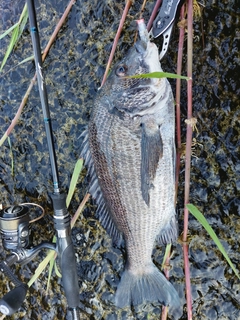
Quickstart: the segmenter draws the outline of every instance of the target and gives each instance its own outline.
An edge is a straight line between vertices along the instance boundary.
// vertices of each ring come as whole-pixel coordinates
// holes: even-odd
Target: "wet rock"
[[[191,173],[190,201],[202,211],[224,244],[236,267],[239,262],[239,230],[240,202],[239,198],[240,182],[239,178],[240,168],[239,154],[240,150],[239,101],[240,90],[239,73],[239,8],[236,1],[205,1],[200,21],[194,21],[193,108],[194,115],[198,120],[198,133],[193,132],[197,142],[194,146]],[[75,162],[79,158],[81,141],[79,137],[88,121],[94,98],[98,90],[125,1],[85,1],[76,1],[44,64],[54,136],[62,190],[68,189]],[[32,231],[35,245],[44,240],[51,241],[53,235],[52,210],[48,194],[52,191],[51,171],[38,89],[35,84],[17,125],[10,135],[12,154],[7,140],[1,148],[0,161],[0,203],[6,206],[31,200],[44,206],[47,214],[41,223],[34,224]],[[115,246],[94,217],[95,206],[90,202],[83,211],[73,231],[73,240],[76,251],[80,290],[81,319],[94,320],[110,319],[133,320],[147,319],[160,320],[161,306],[118,309],[114,306],[114,294],[126,261],[124,245]],[[190,216],[189,228],[193,240],[190,246],[190,256],[194,319],[240,319],[239,304],[240,299],[237,279],[206,233],[194,218]],[[0,139],[7,129],[15,115],[35,71],[34,62],[16,65],[33,54],[28,23],[19,42],[11,55],[0,76]],[[8,319],[64,319],[66,312],[66,303],[60,280],[54,275],[51,282],[50,292],[46,295],[47,271],[32,287],[27,298],[17,314]],[[37,4],[37,14],[42,49],[45,46],[69,0],[48,1]],[[171,261],[171,281],[179,293],[184,313],[181,319],[186,319],[182,248],[178,243],[174,248],[175,253]],[[115,57],[115,61],[122,57],[133,43],[133,21],[139,17],[142,1],[134,1],[123,30]],[[0,2],[0,34],[17,22],[26,1],[13,1]],[[168,52],[162,62],[163,69],[170,72],[176,72],[178,44],[178,28],[175,26]],[[19,266],[15,273],[27,282],[45,255],[44,251],[27,266]],[[84,180],[85,171],[83,171],[69,211],[73,214],[88,188],[88,178]],[[181,94],[182,135],[184,143],[187,93],[184,84]],[[179,188],[178,205],[183,208],[184,169],[182,165]],[[10,289],[8,280],[1,274],[0,280],[1,294],[5,294]],[[2,62],[10,37],[1,38],[0,57]],[[154,256],[157,266],[161,265],[164,248],[157,247]],[[147,21],[155,1],[148,1],[143,16]],[[183,74],[186,74],[186,42],[184,44]],[[179,227],[182,232],[183,210],[179,210]],[[5,258],[5,253],[0,249],[1,260]],[[161,38],[154,41],[161,46]],[[174,92],[176,81],[171,81]]]

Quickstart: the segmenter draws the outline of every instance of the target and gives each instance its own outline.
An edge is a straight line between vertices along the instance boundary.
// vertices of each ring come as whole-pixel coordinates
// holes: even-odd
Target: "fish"
[[[175,129],[174,100],[170,84],[166,78],[129,78],[129,76],[153,72],[162,72],[157,46],[151,42],[145,32],[146,28],[144,22],[139,22],[139,32],[140,38],[121,61],[114,66],[106,82],[99,91],[94,103],[87,130],[84,132],[81,155],[85,160],[90,178],[89,192],[95,200],[97,204],[96,216],[116,244],[123,239],[126,247],[127,257],[126,265],[115,295],[115,305],[120,308],[154,302],[176,309],[180,308],[180,301],[177,291],[155,265],[152,260],[152,251],[156,243],[163,245],[175,242],[178,236],[178,226],[175,209]]]

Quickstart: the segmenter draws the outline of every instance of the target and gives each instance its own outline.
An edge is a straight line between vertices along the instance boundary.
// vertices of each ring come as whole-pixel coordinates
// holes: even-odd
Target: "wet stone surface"
[[[240,43],[239,8],[236,1],[210,1],[204,1],[201,19],[194,22],[193,75],[193,114],[197,119],[198,133],[194,132],[195,143],[192,160],[190,201],[202,211],[219,238],[235,266],[240,269],[239,261],[240,169],[240,112],[239,47]],[[74,166],[79,156],[81,139],[78,139],[88,121],[95,95],[100,84],[125,2],[103,1],[83,1],[77,0],[46,59],[44,65],[57,156],[61,187],[67,192]],[[52,190],[51,172],[49,161],[41,107],[37,86],[35,85],[24,108],[19,121],[10,136],[12,152],[7,141],[1,146],[0,161],[0,202],[5,206],[31,201],[41,204],[46,210],[46,217],[31,227],[35,245],[43,240],[51,240],[53,233],[52,212],[49,194]],[[140,306],[136,308],[120,310],[114,306],[114,295],[124,267],[125,259],[125,247],[114,247],[109,236],[94,217],[95,206],[90,201],[73,230],[73,240],[76,251],[77,267],[79,278],[81,315],[83,320],[148,319],[160,319],[161,307],[152,305]],[[239,284],[236,277],[205,231],[194,218],[190,216],[189,231],[192,238],[189,250],[193,305],[193,319],[231,320],[240,319],[240,299]],[[6,131],[17,110],[34,74],[34,62],[29,62],[16,66],[20,62],[33,54],[28,23],[19,42],[0,75],[0,137]],[[19,312],[7,319],[65,319],[66,304],[60,280],[54,273],[52,277],[50,291],[46,293],[47,271],[33,285]],[[68,0],[52,1],[36,2],[41,44],[44,48],[67,4]],[[171,263],[172,267],[170,280],[178,292],[181,300],[183,312],[181,319],[187,319],[184,280],[182,246],[178,243],[173,245],[174,253]],[[139,15],[141,3],[136,0],[128,15],[115,57],[115,61],[119,60],[133,43],[134,35],[134,21]],[[0,34],[18,21],[25,1],[1,1],[0,8]],[[163,70],[170,72],[176,72],[178,41],[178,29],[176,25],[168,53],[162,62]],[[28,282],[38,265],[45,255],[43,251],[32,262],[14,269],[22,281]],[[85,170],[80,179],[69,211],[73,214],[87,189],[87,182],[84,178]],[[183,227],[183,215],[184,162],[182,161],[178,201],[180,233]],[[185,142],[186,96],[186,83],[183,83],[181,95],[182,111],[182,135]],[[160,269],[164,248],[156,247],[153,252],[154,261]],[[6,37],[0,40],[0,62],[3,57],[10,39]],[[1,296],[12,287],[0,273]],[[149,1],[143,16],[147,21],[153,6],[153,1]],[[184,41],[184,53],[183,74],[186,74],[186,41]],[[6,256],[1,245],[1,260]],[[172,87],[175,93],[175,81],[171,81]]]

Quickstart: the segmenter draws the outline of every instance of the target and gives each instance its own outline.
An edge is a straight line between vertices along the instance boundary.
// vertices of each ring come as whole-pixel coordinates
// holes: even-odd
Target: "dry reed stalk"
[[[192,114],[192,66],[193,32],[193,4],[192,0],[188,0],[187,5],[187,29],[188,33],[187,42],[187,75],[189,79],[187,83],[187,90],[188,106],[187,117],[188,121],[187,126],[186,147],[185,166],[185,182],[184,205],[184,221],[183,242],[184,264],[185,276],[186,292],[187,308],[188,320],[192,320],[192,300],[191,291],[190,274],[188,254],[188,220],[189,214],[188,210],[185,205],[189,203],[190,185],[190,177],[191,157],[192,135],[193,128],[191,124]]]
[[[151,28],[154,20],[157,14],[159,8],[162,2],[162,0],[157,0],[157,1],[151,15],[147,25],[147,29],[149,32]]]
[[[180,107],[181,87],[181,79],[177,79],[176,82],[176,124],[177,142],[177,146],[176,167],[176,197],[175,202],[177,201],[178,187],[180,168],[181,146],[181,111]],[[182,68],[183,46],[184,40],[185,28],[184,23],[182,23],[184,20],[185,5],[184,4],[181,8],[180,15],[180,23],[178,24],[179,28],[179,41],[178,48],[177,69],[177,74],[181,76]]]
[[[115,36],[113,44],[109,58],[104,75],[102,81],[100,88],[103,86],[107,78],[108,74],[113,58],[114,54],[116,50],[117,45],[125,20],[130,7],[131,7],[132,1],[128,0],[126,3],[121,19],[119,25],[117,32]]]

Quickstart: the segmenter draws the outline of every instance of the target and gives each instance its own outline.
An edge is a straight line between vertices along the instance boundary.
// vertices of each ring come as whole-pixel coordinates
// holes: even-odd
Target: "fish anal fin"
[[[152,186],[152,182],[155,177],[157,168],[159,161],[163,154],[163,144],[160,131],[159,125],[155,123],[154,118],[142,123],[141,147],[141,186],[142,194],[143,198],[147,205],[149,205],[150,198],[149,197],[149,191]]]
[[[160,245],[164,245],[175,242],[177,240],[178,236],[178,222],[177,222],[175,214],[174,215],[167,225],[164,226],[164,228],[162,228],[159,234],[156,239],[157,241]]]

